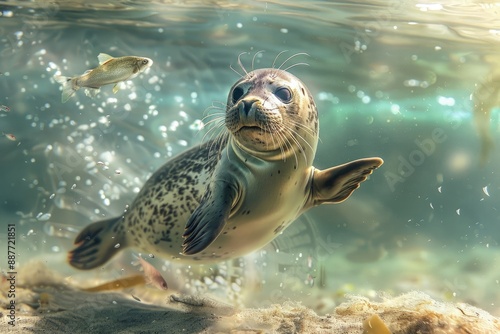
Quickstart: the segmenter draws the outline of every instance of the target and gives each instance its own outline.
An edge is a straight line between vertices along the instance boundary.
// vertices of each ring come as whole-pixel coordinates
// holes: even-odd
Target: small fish
[[[0,105],[0,111],[10,112],[11,109],[7,106],[3,105]]]
[[[123,289],[131,287],[138,285],[142,285],[146,283],[146,281],[143,275],[136,275],[128,277],[122,278],[96,286],[89,288],[82,289],[83,291],[92,292],[97,292],[115,290]]]
[[[140,257],[138,258],[143,269],[145,278],[146,279],[146,283],[150,284],[161,290],[167,290],[168,288],[167,284],[163,277],[161,275],[159,271],[152,265]]]
[[[62,103],[66,102],[79,88],[84,87],[97,90],[102,86],[110,84],[115,84],[113,88],[113,94],[119,90],[119,83],[131,79],[135,77],[148,68],[153,64],[152,60],[144,57],[128,56],[114,58],[107,54],[101,52],[98,56],[99,66],[86,72],[80,76],[73,77],[71,78],[59,75],[54,76],[55,80],[62,85]]]
[[[14,135],[10,133],[3,133],[7,139],[11,140],[12,141],[16,141],[16,139],[15,135]]]
[[[308,274],[305,282],[307,286],[314,287],[314,283],[315,277],[310,274]]]

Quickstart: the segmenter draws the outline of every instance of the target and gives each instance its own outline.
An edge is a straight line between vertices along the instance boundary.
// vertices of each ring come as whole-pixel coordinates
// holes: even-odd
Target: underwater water
[[[462,1],[458,2],[372,1],[359,2],[307,1],[60,1],[0,1],[0,105],[7,106],[0,111],[0,202],[0,243],[6,246],[11,224],[15,227],[17,269],[38,262],[75,284],[99,282],[139,273],[133,255],[141,250],[126,250],[99,269],[83,272],[70,267],[65,259],[79,230],[92,222],[122,214],[150,175],[170,158],[206,139],[207,127],[202,126],[210,106],[224,106],[230,88],[246,70],[280,66],[300,78],[313,94],[319,112],[320,138],[314,166],[323,169],[360,158],[378,156],[386,162],[344,203],[312,208],[263,249],[246,257],[214,266],[176,265],[151,253],[147,255],[170,285],[185,292],[210,293],[230,302],[258,308],[289,300],[297,301],[319,313],[330,312],[348,293],[373,297],[380,291],[395,295],[417,289],[441,301],[466,302],[500,316],[500,179],[498,168],[500,161],[500,2]],[[134,55],[153,59],[153,66],[133,79],[125,81],[116,95],[105,85],[94,98],[79,90],[65,103],[61,103],[61,87],[53,75],[75,76],[97,66],[100,52],[117,57]],[[491,150],[482,154],[487,137],[494,141]],[[2,255],[0,267],[7,273],[7,255]]]

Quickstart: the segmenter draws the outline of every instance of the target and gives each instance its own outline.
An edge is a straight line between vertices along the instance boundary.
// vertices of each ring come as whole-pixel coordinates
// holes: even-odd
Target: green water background
[[[11,107],[11,111],[0,114],[0,131],[14,134],[18,140],[0,139],[0,205],[1,224],[17,223],[21,248],[20,265],[39,254],[64,254],[71,246],[74,230],[105,216],[120,214],[150,174],[172,156],[201,141],[205,131],[199,123],[209,105],[225,102],[228,90],[239,77],[229,66],[242,73],[237,56],[249,71],[255,53],[255,68],[279,66],[289,57],[302,52],[282,66],[306,63],[289,69],[312,90],[318,106],[321,132],[315,167],[324,168],[362,157],[381,156],[386,162],[345,204],[315,208],[298,223],[312,224],[322,240],[312,240],[333,250],[355,244],[366,248],[367,263],[372,252],[381,249],[396,257],[401,248],[416,246],[439,256],[439,248],[454,247],[459,262],[463,252],[475,248],[498,249],[500,235],[498,149],[493,151],[486,166],[479,163],[480,142],[475,130],[470,96],[479,84],[487,83],[489,74],[499,72],[500,6],[468,2],[427,5],[408,1],[372,1],[362,2],[300,1],[292,2],[268,1],[132,2],[24,2],[0,1],[0,104]],[[59,86],[51,77],[59,70],[64,75],[75,75],[97,66],[97,55],[103,51],[114,56],[131,55],[147,56],[155,61],[149,72],[133,80],[131,85],[115,95],[105,86],[93,100],[80,91],[67,104],[61,104]],[[490,130],[495,141],[500,143],[498,109],[492,109]],[[293,248],[293,231],[285,232],[278,243]],[[69,226],[63,236],[55,236],[50,226]],[[498,267],[498,261],[477,260]]]

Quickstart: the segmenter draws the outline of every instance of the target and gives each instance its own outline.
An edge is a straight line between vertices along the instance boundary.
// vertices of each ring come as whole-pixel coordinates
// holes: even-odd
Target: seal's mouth
[[[240,127],[235,132],[235,133],[240,132],[247,133],[255,132],[266,133],[270,132],[264,129],[258,126],[254,125],[244,125]]]

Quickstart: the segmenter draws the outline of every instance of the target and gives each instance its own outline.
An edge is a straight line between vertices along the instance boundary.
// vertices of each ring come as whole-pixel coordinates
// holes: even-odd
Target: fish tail
[[[120,250],[126,247],[123,232],[116,232],[114,229],[115,224],[119,223],[122,216],[96,222],[91,224],[82,230],[75,240],[76,248],[70,251],[68,255],[69,264],[78,269],[85,270],[92,269],[105,263],[115,255]]]
[[[61,99],[62,103],[64,103],[69,100],[70,97],[73,96],[76,91],[80,88],[76,83],[76,78],[72,78],[59,75],[54,76],[55,81],[62,85],[62,95]]]

